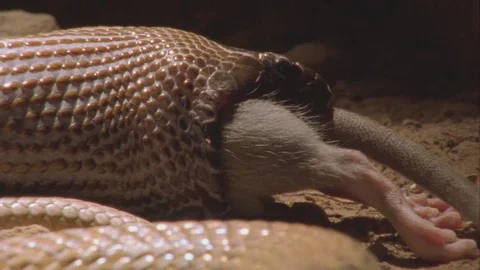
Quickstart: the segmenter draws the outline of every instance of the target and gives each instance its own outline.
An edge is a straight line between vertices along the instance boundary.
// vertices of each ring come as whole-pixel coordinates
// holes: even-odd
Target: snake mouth
[[[271,53],[259,53],[258,58],[264,67],[264,71],[260,75],[256,83],[256,89],[262,89],[259,91],[265,97],[272,99],[283,104],[299,108],[313,116],[322,118],[329,117],[331,110],[331,91],[329,86],[322,77],[311,69],[282,55]]]

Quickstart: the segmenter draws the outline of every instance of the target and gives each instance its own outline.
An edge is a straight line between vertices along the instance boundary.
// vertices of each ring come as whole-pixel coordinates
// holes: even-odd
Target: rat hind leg
[[[461,216],[444,202],[436,198],[430,199],[406,196],[402,193],[400,189],[378,171],[370,161],[359,151],[337,148],[331,153],[338,168],[330,168],[338,173],[340,181],[328,181],[328,189],[339,191],[345,196],[362,202],[373,207],[383,214],[392,224],[410,248],[419,256],[425,259],[444,261],[458,260],[464,258],[474,258],[480,255],[474,240],[467,239],[458,239],[453,230],[458,228],[462,223]]]
[[[378,171],[365,155],[358,151],[342,148],[323,142],[319,131],[302,118],[280,105],[265,101],[252,101],[241,103],[235,112],[231,121],[225,125],[222,134],[222,158],[225,168],[226,181],[225,186],[226,196],[234,211],[244,216],[260,216],[265,211],[262,207],[262,199],[275,194],[306,189],[329,190],[374,207],[388,219],[411,249],[422,258],[433,260],[448,261],[479,256],[474,240],[458,239],[453,231],[461,220],[459,214],[439,204],[426,203],[422,205],[418,201],[407,199],[398,187]],[[439,211],[432,215],[423,215],[424,209]]]

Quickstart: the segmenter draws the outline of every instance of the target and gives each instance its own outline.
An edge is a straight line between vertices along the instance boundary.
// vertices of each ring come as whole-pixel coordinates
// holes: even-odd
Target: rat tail
[[[417,143],[407,140],[394,132],[367,118],[338,108],[334,108],[332,121],[328,124],[326,132],[328,139],[338,141],[341,146],[361,151],[371,158],[397,171],[433,193],[450,204],[461,213],[475,223],[480,225],[480,187],[470,182],[452,167],[429,152]]]

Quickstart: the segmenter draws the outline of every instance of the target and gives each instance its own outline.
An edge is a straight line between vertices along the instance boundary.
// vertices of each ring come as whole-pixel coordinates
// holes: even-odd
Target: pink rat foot
[[[339,163],[350,165],[340,167],[349,169],[339,171],[341,182],[337,184],[337,189],[352,198],[360,201],[377,209],[389,220],[412,251],[418,256],[426,260],[441,261],[453,261],[463,259],[480,257],[480,252],[475,241],[468,239],[459,239],[454,231],[462,225],[461,215],[440,199],[430,199],[423,195],[419,196],[415,195],[405,197],[400,189],[378,171],[368,159],[358,152],[343,149],[337,152],[339,156]]]
[[[463,223],[461,215],[445,202],[437,198],[428,198],[425,194],[406,196],[399,201],[398,195],[387,196],[386,204],[389,205],[394,217],[390,220],[408,246],[419,256],[425,259],[441,261],[450,261],[462,259],[473,258],[480,256],[480,252],[475,241],[468,239],[459,239],[453,230],[460,228]]]
[[[406,191],[404,194],[405,198],[415,213],[421,217],[433,223],[436,227],[445,229],[449,229],[453,230],[461,228],[464,225],[461,214],[458,212],[446,202],[438,198],[428,198],[428,195],[426,193],[414,194],[408,194]]]
[[[394,211],[395,218],[390,220],[409,247],[413,251],[419,256],[425,259],[441,261],[450,261],[462,259],[473,258],[480,256],[480,252],[477,248],[475,241],[468,239],[458,239],[455,233],[452,229],[458,228],[458,224],[462,222],[460,215],[455,211],[447,209],[443,212],[432,206],[421,206],[421,208],[430,207],[435,208],[439,212],[436,216],[426,219],[415,210],[407,204],[398,208]]]

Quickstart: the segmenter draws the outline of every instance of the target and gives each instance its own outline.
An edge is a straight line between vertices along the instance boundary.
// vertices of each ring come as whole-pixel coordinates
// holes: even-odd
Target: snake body
[[[376,269],[375,259],[358,243],[331,231],[297,224],[233,221],[174,222],[150,223],[150,221],[183,218],[217,217],[229,210],[222,192],[221,169],[217,154],[218,145],[215,136],[222,115],[227,114],[232,105],[247,98],[267,96],[299,105],[314,104],[315,114],[329,117],[329,88],[317,74],[281,56],[270,53],[257,53],[223,46],[199,35],[171,28],[125,27],[96,27],[64,30],[31,36],[0,41],[0,198],[0,228],[7,229],[20,225],[37,224],[56,231],[27,237],[16,237],[0,242],[0,265],[2,269],[156,269],[160,268],[273,269]],[[343,256],[346,250],[358,251],[357,255]]]
[[[314,229],[305,225],[258,221],[248,222],[235,220],[226,222],[214,221],[161,223],[155,224],[140,223],[127,225],[95,227],[87,229],[73,229],[61,231],[57,233],[46,233],[27,238],[13,238],[8,241],[4,241],[0,247],[0,264],[15,269],[378,269],[377,263],[370,254],[365,252],[361,244],[346,237],[339,233],[328,230]],[[309,250],[319,255],[313,257]]]

